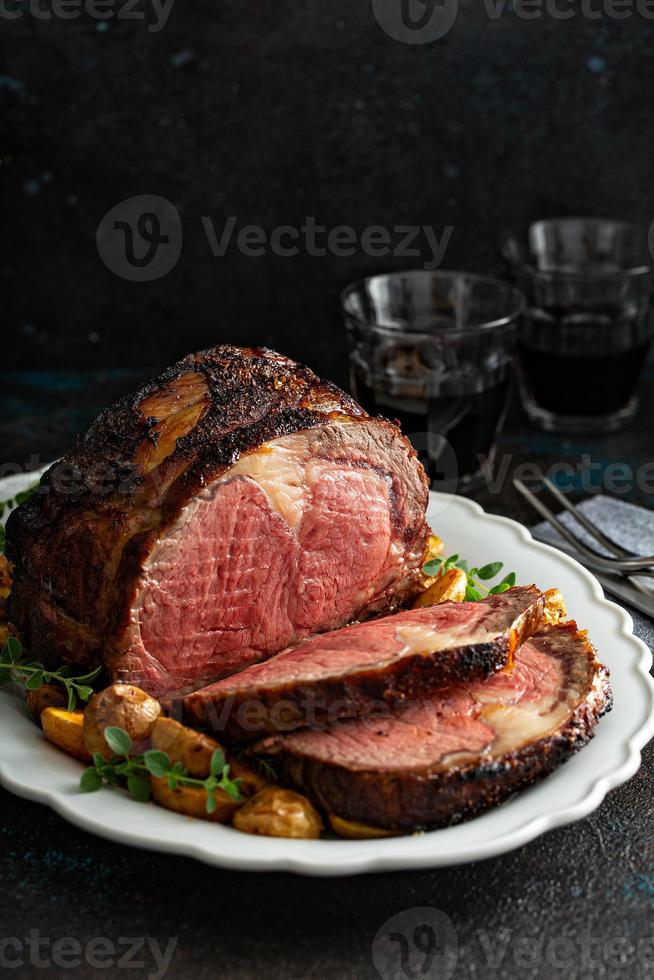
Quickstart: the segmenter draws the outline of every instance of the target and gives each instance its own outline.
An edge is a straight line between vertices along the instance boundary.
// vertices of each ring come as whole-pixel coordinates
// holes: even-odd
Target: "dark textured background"
[[[499,21],[489,19],[480,0],[461,0],[457,22],[446,38],[429,45],[406,45],[390,39],[374,21],[369,0],[260,0],[255,4],[238,0],[177,0],[164,30],[150,34],[145,23],[112,19],[100,33],[93,19],[0,22],[4,42],[4,73],[0,78],[4,205],[7,215],[2,266],[3,330],[11,344],[4,361],[11,366],[104,367],[167,363],[190,350],[226,341],[268,342],[342,381],[344,341],[338,328],[337,292],[348,280],[376,269],[419,264],[419,259],[243,256],[233,247],[224,258],[213,258],[199,218],[209,215],[219,227],[228,215],[271,230],[279,224],[299,225],[308,214],[326,226],[417,223],[455,227],[444,265],[488,270],[496,264],[495,239],[503,229],[529,218],[576,212],[627,216],[649,223],[654,215],[652,100],[654,22],[641,17],[526,21],[507,10]],[[150,283],[130,283],[112,274],[99,259],[94,236],[102,216],[120,200],[139,194],[159,194],[171,200],[183,218],[184,244],[180,262],[168,276]]]
[[[417,264],[415,259],[245,257],[232,248],[222,260],[212,257],[199,220],[202,215],[264,225],[299,224],[309,214],[326,226],[421,223],[455,227],[444,265],[491,270],[496,264],[494,241],[502,230],[527,218],[586,211],[650,221],[654,212],[652,98],[654,24],[641,18],[526,22],[507,12],[498,23],[488,21],[479,0],[461,0],[459,19],[447,39],[425,47],[401,45],[381,32],[366,2],[177,0],[165,30],[152,34],[141,23],[109,20],[105,31],[87,16],[71,22],[0,21],[5,53],[0,76],[4,232],[1,287],[3,356],[0,461],[33,468],[57,456],[105,403],[133,387],[153,366],[219,341],[267,342],[342,383],[346,376],[336,294],[347,281],[372,270]],[[170,976],[178,978],[373,980],[371,941],[384,920],[403,909],[432,904],[452,917],[463,949],[455,978],[646,978],[654,973],[654,956],[635,962],[632,948],[654,936],[653,754],[648,748],[642,771],[589,818],[497,860],[455,869],[327,881],[227,873],[185,860],[126,849],[81,833],[47,810],[0,791],[0,936],[25,937],[32,928],[49,937],[137,936],[180,937]],[[100,262],[94,236],[104,213],[124,198],[147,193],[169,197],[182,215],[185,247],[172,273],[152,283],[130,283],[114,275]],[[637,468],[653,458],[654,374],[649,370],[641,419],[624,435],[569,441],[533,434],[515,407],[501,445],[512,471],[523,460],[576,462],[586,452],[603,468],[618,458]],[[532,520],[507,483],[499,495],[477,494],[490,510]],[[583,933],[598,941],[625,940],[622,950],[583,959]],[[493,945],[507,941],[505,958],[494,968],[483,953],[482,930]],[[574,948],[554,947],[566,965],[545,957],[546,944],[569,937]],[[523,938],[538,964],[528,969],[514,959]],[[52,976],[96,977],[97,969],[49,972]],[[652,496],[633,488],[628,498],[652,506]],[[7,976],[43,976],[45,970],[27,967]],[[113,969],[103,976],[147,975]]]

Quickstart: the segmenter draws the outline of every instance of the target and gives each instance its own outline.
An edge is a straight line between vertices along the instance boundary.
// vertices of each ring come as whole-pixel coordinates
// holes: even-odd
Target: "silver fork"
[[[540,480],[554,498],[588,533],[596,541],[615,557],[606,557],[590,547],[560,521],[558,517],[519,479],[513,479],[514,486],[542,517],[548,521],[557,531],[579,554],[583,556],[588,564],[602,571],[625,576],[654,577],[654,556],[646,557],[638,556],[615,542],[606,535],[583,514],[576,510],[555,485],[541,473]]]

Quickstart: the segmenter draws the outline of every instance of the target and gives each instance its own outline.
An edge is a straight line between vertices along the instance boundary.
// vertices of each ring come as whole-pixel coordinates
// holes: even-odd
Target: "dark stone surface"
[[[27,939],[32,929],[52,941],[71,936],[84,946],[95,937],[106,937],[116,949],[114,960],[126,952],[125,937],[152,937],[164,950],[169,940],[178,939],[168,976],[185,979],[224,977],[233,980],[256,980],[260,977],[327,980],[372,980],[377,976],[372,957],[373,938],[388,918],[404,910],[432,905],[452,920],[461,947],[454,978],[648,978],[654,971],[654,752],[648,747],[639,775],[610,795],[596,812],[578,824],[557,830],[508,855],[478,864],[441,870],[343,879],[304,879],[283,874],[236,874],[206,867],[188,859],[152,854],[119,846],[78,831],[47,809],[0,791],[0,937]],[[64,450],[72,437],[108,400],[134,387],[144,372],[84,374],[48,372],[2,376],[6,409],[0,431],[0,458],[25,464],[32,452],[43,462]],[[633,429],[616,437],[563,444],[525,428],[517,406],[501,442],[511,473],[519,463],[534,459],[546,466],[557,460],[575,460],[585,451],[604,466],[610,460],[630,461],[635,470],[652,455],[651,420],[654,380],[650,371],[644,393],[644,413]],[[134,957],[145,965],[129,975],[115,963],[102,971],[86,962],[75,968],[48,970],[47,975],[91,978],[154,974],[155,962],[148,944]],[[507,485],[500,494],[477,494],[489,509],[534,523]],[[6,971],[8,976],[38,977],[47,971],[31,964],[29,949],[23,950],[24,967]],[[627,497],[643,504],[649,499],[635,486]],[[601,466],[592,478],[601,487]],[[17,954],[13,947],[3,950],[9,959]]]
[[[271,231],[281,224],[301,225],[308,215],[327,228],[347,224],[361,234],[367,226],[415,223],[454,228],[444,265],[488,270],[496,266],[495,239],[503,230],[526,219],[564,213],[623,215],[649,224],[654,215],[651,56],[654,22],[638,16],[586,18],[575,3],[571,20],[518,18],[508,2],[501,18],[492,20],[479,0],[460,0],[458,21],[446,37],[429,45],[407,45],[388,38],[374,19],[369,1],[264,0],[254,6],[234,0],[197,0],[192,4],[175,3],[164,30],[151,34],[144,22],[112,18],[101,33],[93,18],[3,21],[6,60],[0,80],[5,228],[2,274],[4,357],[11,367],[98,367],[168,363],[187,351],[222,341],[275,342],[289,355],[324,366],[332,377],[341,371],[344,340],[336,332],[338,290],[350,280],[373,270],[420,265],[431,256],[423,240],[421,257],[370,257],[358,249],[353,256],[247,257],[231,246],[224,258],[213,258],[200,219],[209,215],[219,230],[229,215]],[[149,283],[127,282],[107,270],[97,254],[95,231],[106,212],[123,199],[142,194],[164,195],[179,209],[185,234],[181,259],[169,275]]]

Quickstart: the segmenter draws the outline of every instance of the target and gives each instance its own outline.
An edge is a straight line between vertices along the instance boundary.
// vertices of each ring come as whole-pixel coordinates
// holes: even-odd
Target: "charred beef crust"
[[[218,730],[222,738],[233,742],[278,732],[282,720],[285,732],[306,723],[307,711],[318,724],[362,716],[373,702],[399,703],[465,681],[482,680],[506,666],[515,650],[538,628],[543,616],[544,598],[534,585],[527,589],[519,588],[532,594],[534,601],[516,622],[512,631],[498,641],[453,648],[430,655],[416,654],[400,658],[381,669],[377,667],[344,673],[340,676],[322,679],[317,683],[286,683],[227,696],[224,702],[216,704],[202,697],[202,692],[188,695],[183,704],[190,722]],[[255,700],[256,705],[257,730],[248,729],[247,717],[242,718],[239,709],[244,709]]]
[[[527,744],[496,759],[445,769],[393,772],[352,770],[341,765],[331,764],[285,750],[284,738],[271,739],[254,748],[253,753],[270,760],[282,784],[305,792],[320,809],[349,820],[403,833],[433,830],[461,823],[504,801],[519,790],[547,776],[585,745],[593,736],[597,721],[613,707],[608,670],[596,660],[589,643],[589,665],[594,672],[594,683],[564,724],[550,736]],[[576,624],[572,622],[562,627],[576,632]]]
[[[13,567],[14,586],[8,603],[8,615],[31,653],[48,665],[63,661],[84,667],[95,667],[128,620],[136,579],[145,556],[188,501],[244,455],[269,440],[342,420],[363,421],[369,418],[357,403],[331,383],[321,381],[307,368],[265,348],[221,346],[185,358],[134,393],[103,411],[71,451],[45,473],[35,494],[12,513],[7,524],[7,555]],[[428,488],[425,473],[421,473],[422,493],[410,502],[411,519],[402,530],[406,543],[425,544],[429,532],[424,521]],[[407,455],[416,456],[392,423],[378,420],[390,439],[403,439]]]

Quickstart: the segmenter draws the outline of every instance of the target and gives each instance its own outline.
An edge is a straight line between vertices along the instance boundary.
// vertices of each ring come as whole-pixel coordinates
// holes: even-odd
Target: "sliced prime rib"
[[[502,671],[482,682],[462,686],[394,709],[374,718],[345,721],[323,731],[307,728],[285,735],[272,736],[254,745],[253,752],[271,759],[283,784],[304,790],[323,811],[399,833],[440,827],[465,820],[502,801],[517,790],[547,774],[585,744],[600,716],[611,707],[611,693],[606,669],[598,663],[592,645],[574,623],[543,627],[518,650],[513,668]]]
[[[221,346],[184,359],[137,392],[104,411],[70,453],[47,471],[37,492],[11,515],[7,527],[7,550],[15,578],[7,612],[31,653],[48,664],[63,662],[88,667],[104,663],[111,678],[135,683],[157,696],[196,688],[261,660],[314,633],[335,629],[353,620],[393,610],[416,590],[429,532],[425,519],[428,489],[425,473],[409,443],[393,423],[369,417],[352,399],[302,366],[269,350]]]
[[[466,680],[481,679],[505,666],[514,650],[540,626],[544,607],[543,594],[534,587],[518,587],[479,602],[447,602],[431,607],[412,610],[353,625],[303,641],[299,645],[185,697],[184,708],[195,722],[219,732],[228,739],[239,740],[293,729],[308,724],[321,724],[370,712],[376,701],[398,701]]]

